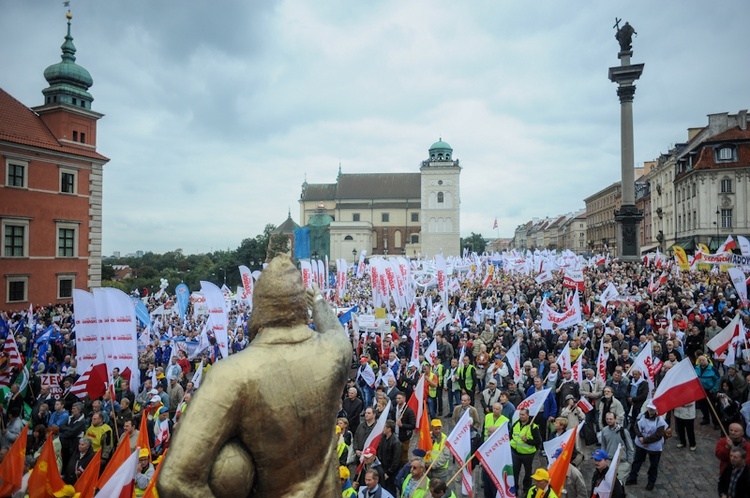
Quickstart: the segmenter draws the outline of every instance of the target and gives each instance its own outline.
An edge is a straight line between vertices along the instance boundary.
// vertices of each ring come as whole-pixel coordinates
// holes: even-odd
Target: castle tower
[[[420,169],[421,175],[421,250],[423,256],[431,257],[442,252],[444,256],[460,256],[461,252],[460,243],[460,176],[461,168],[458,160],[453,160],[453,149],[445,142],[440,139],[429,148],[429,158],[422,162]]]

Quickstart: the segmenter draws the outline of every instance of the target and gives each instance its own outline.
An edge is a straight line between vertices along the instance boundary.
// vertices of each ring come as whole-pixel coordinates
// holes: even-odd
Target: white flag
[[[510,444],[509,424],[505,423],[493,432],[477,451],[477,457],[481,462],[484,469],[490,476],[497,490],[497,497],[502,498],[513,498],[516,496],[515,481],[513,471],[513,461]]]
[[[622,445],[618,443],[618,447],[612,459],[607,473],[603,481],[601,481],[599,485],[594,488],[593,492],[598,494],[599,498],[610,498],[611,494],[613,490],[617,472],[617,468],[619,464]]]
[[[459,465],[463,465],[467,459],[471,457],[471,426],[472,420],[470,417],[470,411],[466,409],[446,440],[446,444]],[[462,470],[462,490],[464,495],[473,496],[472,475],[467,465]]]

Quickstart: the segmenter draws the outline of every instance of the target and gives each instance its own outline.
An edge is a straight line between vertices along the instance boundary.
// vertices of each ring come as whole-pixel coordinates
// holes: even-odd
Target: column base
[[[618,241],[618,257],[621,261],[628,262],[636,262],[641,261],[640,248],[640,234],[639,225],[643,218],[643,211],[639,209],[634,205],[623,205],[620,209],[615,211],[615,220],[618,225],[617,233]]]

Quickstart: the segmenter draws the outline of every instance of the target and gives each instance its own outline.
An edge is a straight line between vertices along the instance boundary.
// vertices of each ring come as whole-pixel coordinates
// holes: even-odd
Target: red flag
[[[734,337],[740,334],[740,314],[737,314],[728,325],[709,341],[705,345],[718,355],[722,354],[728,348],[731,341]]]
[[[424,393],[425,376],[422,374],[407,404],[413,411],[415,414],[417,423],[416,427],[418,430],[421,426],[421,420],[425,402]],[[415,343],[414,348],[419,347]]]
[[[104,396],[108,380],[106,365],[103,358],[97,358],[75,383],[69,390],[79,398],[84,399],[88,393],[91,400]]]
[[[53,498],[56,493],[60,493],[66,486],[60,475],[52,442],[53,438],[48,437],[43,446],[40,456],[35,465],[32,473],[28,481],[28,494],[30,498]],[[71,496],[72,494],[64,494],[61,496]],[[72,491],[72,485],[67,487]]]
[[[168,451],[168,448],[160,458],[150,481],[146,489],[145,490],[142,498],[158,498],[158,494],[156,489],[156,485],[161,467],[161,466]]]
[[[593,406],[589,401],[582,397],[577,403],[579,407],[580,407],[584,414],[586,414],[593,410]]]
[[[428,453],[432,450],[432,443],[428,410],[423,405],[421,416],[418,420],[419,424],[418,427],[419,437],[417,447]]]
[[[498,228],[498,223],[497,218],[495,218],[493,226],[493,230]]]
[[[114,473],[103,488],[102,488],[97,496],[116,498],[132,498],[135,486],[134,480],[138,465],[139,457],[139,448],[137,448],[128,458]]]
[[[93,498],[94,496],[101,466],[101,450],[98,450],[88,465],[80,475],[74,485],[76,492],[80,494],[79,498]]]
[[[24,465],[26,453],[27,441],[27,436],[29,428],[28,422],[11,447],[5,458],[0,465],[0,478],[2,478],[2,483],[0,486],[0,496],[10,496],[21,488],[24,471]]]
[[[559,457],[550,465],[548,472],[549,472],[550,480],[549,484],[553,491],[559,496],[561,495],[566,479],[568,469],[571,462],[573,451],[574,450],[577,436],[577,426],[574,425],[572,433],[568,441],[563,446],[563,450]]]
[[[362,453],[369,448],[374,452],[376,452],[379,445],[384,427],[389,415],[390,407],[390,402],[377,420],[372,430],[364,443]],[[362,457],[357,468],[357,473],[359,473],[364,463],[364,458]]]
[[[129,458],[131,454],[129,437],[126,436],[121,439],[116,449],[103,472],[99,478],[97,484],[97,489],[102,489],[108,481],[121,466]]]
[[[136,446],[137,446],[143,449],[149,449],[150,454],[150,449],[148,433],[148,416],[151,407],[147,406],[142,412],[140,425],[139,428],[139,432]],[[148,460],[151,461],[151,453]]]
[[[658,414],[663,414],[675,408],[706,397],[706,394],[688,357],[680,362],[666,373],[663,380],[656,390],[652,402],[657,408]]]

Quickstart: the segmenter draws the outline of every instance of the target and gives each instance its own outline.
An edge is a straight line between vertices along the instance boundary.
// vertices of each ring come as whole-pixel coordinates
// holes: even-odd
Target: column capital
[[[623,86],[618,86],[617,90],[617,94],[620,100],[620,103],[633,103],[636,87],[635,85],[625,85]]]

